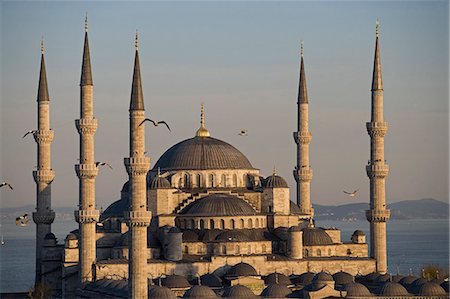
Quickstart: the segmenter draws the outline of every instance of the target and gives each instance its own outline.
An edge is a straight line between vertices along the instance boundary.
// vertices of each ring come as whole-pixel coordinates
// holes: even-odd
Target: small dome
[[[264,278],[264,281],[267,286],[268,285],[280,284],[281,285],[290,285],[292,284],[290,280],[286,275],[279,273],[272,273],[268,275]]]
[[[289,228],[289,231],[292,232],[298,232],[303,230],[298,226],[293,226]]]
[[[270,176],[265,179],[264,180],[262,184],[263,188],[288,188],[287,182],[286,182],[284,178],[275,174]]]
[[[207,299],[211,299],[218,298],[214,291],[209,287],[204,285],[195,285],[185,292],[183,298]]]
[[[289,237],[289,229],[286,227],[277,227],[277,228],[273,230],[273,234],[280,239],[284,241],[287,241]]]
[[[317,273],[314,277],[312,281],[315,282],[325,282],[334,281],[334,279],[332,275],[323,271]]]
[[[250,298],[254,299],[258,297],[248,288],[242,285],[233,285],[235,286],[225,288],[224,292],[222,296],[222,297],[229,298]]]
[[[376,280],[380,275],[380,274],[376,272],[371,272],[373,273],[370,273],[365,276],[364,275],[364,280],[371,282],[377,281]]]
[[[227,241],[231,242],[236,241],[240,242],[245,241],[250,241],[250,239],[248,235],[243,232],[239,230],[232,230],[230,231],[225,231],[216,236],[215,240],[220,241]]]
[[[422,296],[441,296],[446,295],[446,292],[439,284],[431,282],[427,282],[419,286],[418,290],[417,295]]]
[[[417,278],[417,279],[413,281],[410,285],[405,286],[406,289],[411,293],[417,293],[420,287],[421,286],[426,283],[429,282],[424,278]]]
[[[347,291],[346,297],[367,297],[372,296],[372,295],[368,289],[367,287],[362,284],[354,282],[346,284],[344,290]]]
[[[303,286],[311,284],[314,278],[315,274],[312,272],[307,272],[303,273],[297,277],[291,279],[292,282],[297,285],[303,285]]]
[[[200,232],[201,236],[201,240],[204,242],[214,241],[217,236],[218,235],[224,231],[217,229],[210,229],[208,230],[204,230]]]
[[[392,282],[401,282],[399,281],[405,277],[405,276],[397,274],[397,275],[392,276]]]
[[[148,298],[163,299],[177,299],[177,297],[169,288],[162,286],[149,286],[148,293]]]
[[[417,277],[409,275],[410,276],[407,276],[401,279],[401,280],[398,282],[404,286],[408,286],[414,282],[417,278]]]
[[[171,184],[170,183],[167,179],[160,176],[155,176],[151,181],[149,187],[151,189],[169,189],[171,188]]]
[[[400,283],[390,282],[385,282],[381,287],[378,292],[381,296],[408,296],[409,294],[407,290]]]
[[[106,208],[100,216],[100,221],[102,221],[106,219],[111,217],[122,218],[124,217],[124,212],[129,210],[129,201],[128,197],[127,197],[116,201]]]
[[[199,236],[198,236],[196,232],[192,230],[184,230],[183,233],[182,238],[183,242],[194,242],[198,241]]]
[[[390,274],[386,273],[386,274],[379,275],[375,280],[375,282],[380,283],[386,282],[391,280],[391,278]]]
[[[334,243],[333,242],[330,236],[321,228],[312,227],[302,228],[303,234],[303,244],[304,246],[325,245],[331,245]]]
[[[191,286],[184,276],[177,275],[170,275],[162,279],[162,285],[169,288],[188,288]]]
[[[56,240],[56,236],[52,233],[47,233],[44,238],[44,240]]]
[[[341,271],[332,275],[337,285],[344,285],[349,284],[354,282],[354,277],[350,274],[346,272],[342,271]]]
[[[432,280],[431,281],[431,282],[436,283],[439,285],[441,285],[445,280],[441,278],[436,278]]]
[[[449,281],[445,281],[440,285],[448,294],[449,290]]]
[[[70,233],[66,236],[65,240],[76,240],[78,239],[76,235],[72,233]]]
[[[227,277],[232,277],[251,276],[258,276],[257,272],[254,267],[246,263],[241,262],[233,266],[227,271],[226,276]]]
[[[222,281],[218,275],[208,273],[202,276],[201,277],[201,284],[209,287],[216,288],[221,288],[222,286]]]
[[[355,236],[365,236],[365,233],[363,231],[359,230],[355,230],[352,235]]]
[[[174,226],[175,227],[171,227],[168,232],[169,233],[182,233],[180,229],[179,228]]]
[[[256,211],[244,200],[234,196],[225,194],[214,194],[201,198],[191,203],[182,210],[179,214],[200,216],[203,215],[211,217],[214,216],[226,216],[249,215],[255,215]]]
[[[285,285],[275,284],[271,284],[265,288],[261,294],[261,297],[266,298],[285,298],[290,294],[292,293],[290,289]]]

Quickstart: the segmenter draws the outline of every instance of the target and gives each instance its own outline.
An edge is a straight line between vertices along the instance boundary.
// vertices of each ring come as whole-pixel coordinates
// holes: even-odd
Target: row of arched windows
[[[305,248],[303,254],[305,257],[312,256],[321,257],[322,255],[322,250],[320,249],[316,249],[315,251],[311,249],[312,250],[306,249]],[[328,249],[328,255],[326,256],[332,256],[332,250],[330,249]],[[347,253],[348,255],[348,252]]]
[[[229,180],[229,175],[225,174],[221,174],[220,180],[218,180],[215,174],[208,174],[204,181],[203,174],[197,174],[193,175],[186,173],[181,177],[179,179],[178,184],[178,188],[201,188],[205,187],[209,188],[220,187],[238,187],[238,178],[237,174],[233,174],[231,182]],[[243,179],[244,185],[247,185],[248,178],[247,174],[243,174]]]
[[[246,246],[237,244],[233,246],[227,246],[224,244],[215,248],[219,251],[214,254],[231,255],[247,254],[262,253],[268,253],[266,244],[261,244],[260,246],[257,244],[249,244]],[[190,248],[187,244],[183,248],[183,253],[190,254],[198,254],[200,255],[205,253],[205,246],[202,244],[198,244],[195,253],[195,246]],[[214,245],[206,247],[206,251],[211,254],[214,253]]]
[[[236,219],[198,219],[178,219],[178,225],[183,229],[226,229],[261,228],[265,227],[264,217],[258,217],[260,218]]]

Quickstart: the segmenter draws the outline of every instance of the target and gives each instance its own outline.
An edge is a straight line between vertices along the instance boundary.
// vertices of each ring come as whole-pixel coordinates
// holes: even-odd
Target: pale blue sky
[[[53,167],[56,173],[52,201],[53,206],[76,206],[78,199],[78,181],[73,168],[78,156],[78,136],[73,121],[79,117],[79,83],[84,32],[84,14],[89,13],[89,33],[94,85],[95,114],[100,123],[96,136],[96,159],[109,161],[115,170],[103,169],[97,179],[97,203],[104,208],[119,197],[121,187],[127,178],[122,159],[128,155],[128,110],[134,54],[134,31],[139,29],[141,67],[147,116],[168,121],[174,132],[152,127],[147,128],[147,147],[153,165],[162,153],[175,143],[193,136],[199,124],[200,103],[205,102],[207,126],[213,136],[237,146],[266,177],[276,162],[278,174],[287,180],[294,200],[295,188],[292,172],[295,161],[295,144],[291,134],[296,128],[296,105],[300,40],[305,40],[305,63],[310,104],[310,126],[313,136],[310,158],[314,173],[312,184],[312,202],[323,204],[335,204],[347,202],[368,202],[368,180],[364,168],[369,156],[369,138],[364,127],[370,116],[370,86],[373,62],[376,18],[380,19],[380,37],[385,95],[385,117],[391,126],[386,138],[386,158],[391,168],[387,181],[387,202],[428,197],[448,201],[448,1],[380,2],[163,2],[36,2],[2,1],[1,6],[1,68],[2,74],[1,123],[1,157],[0,180],[7,180],[16,186],[14,193],[2,187],[0,194],[2,207],[35,204],[35,186],[31,173],[36,163],[36,145],[32,138],[22,140],[23,133],[36,127],[36,100],[40,55],[40,39],[44,34],[47,73],[51,103],[51,122],[56,134],[52,147]],[[361,188],[356,199],[347,198],[341,190]],[[236,135],[242,127],[250,131],[246,139]]]

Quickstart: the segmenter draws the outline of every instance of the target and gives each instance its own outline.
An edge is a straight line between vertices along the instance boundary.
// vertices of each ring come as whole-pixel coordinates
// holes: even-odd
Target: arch
[[[196,177],[196,179],[197,187],[200,188],[202,187],[202,176],[201,174],[197,174]]]
[[[183,188],[183,181],[181,176],[178,181],[178,187],[179,189]]]
[[[328,249],[328,256],[331,256],[332,254],[332,250],[330,249]]]
[[[201,244],[198,244],[197,247],[197,253],[199,254],[203,253],[203,248]]]
[[[200,226],[199,224],[200,228],[201,229],[205,229],[205,223],[204,219],[200,219]]]
[[[320,257],[321,255],[321,250],[319,249],[317,249],[317,256]]]
[[[236,228],[235,224],[235,220],[233,219],[230,220],[230,225],[231,229],[235,229]]]
[[[352,253],[351,249],[347,249],[347,255],[351,255]]]
[[[260,219],[256,218],[255,223],[255,228],[258,228],[259,226],[259,220]]]
[[[194,229],[195,229],[195,222],[192,218],[189,222],[189,228]]]
[[[189,248],[186,244],[184,247],[184,253],[189,253]]]
[[[236,245],[235,249],[235,253],[238,254],[240,254],[240,246],[238,245]]]
[[[248,228],[253,228],[253,221],[250,217],[250,219],[248,219]]]
[[[222,185],[223,187],[227,187],[227,178],[226,174],[222,174]]]
[[[247,174],[243,174],[243,185],[244,187],[248,187],[249,183],[248,182],[248,176]]]
[[[310,250],[306,249],[304,251],[304,256],[307,257],[309,256],[309,251]]]
[[[209,223],[210,221],[209,229],[214,229],[215,228],[215,224],[213,219],[210,219]]]
[[[209,186],[213,188],[214,186],[215,188],[215,176],[214,174],[210,174],[209,177]]]
[[[244,219],[240,219],[240,228],[244,228],[245,224],[244,223]]]
[[[267,249],[267,248],[265,244],[262,244],[262,253],[266,253]]]
[[[221,248],[222,255],[223,254],[227,254],[226,245],[222,245]]]
[[[225,223],[224,219],[221,219],[220,222],[220,229],[225,229]]]
[[[237,174],[233,174],[233,187],[237,187],[238,185]]]
[[[184,187],[186,188],[190,188],[191,183],[190,180],[190,175],[186,173],[184,176]]]

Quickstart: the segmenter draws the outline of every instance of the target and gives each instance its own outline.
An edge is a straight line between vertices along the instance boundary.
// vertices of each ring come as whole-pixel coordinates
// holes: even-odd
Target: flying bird
[[[111,169],[113,169],[111,165],[107,162],[97,162],[99,161],[95,162],[96,167],[98,168],[100,166],[105,166],[105,165],[109,167]]]
[[[239,134],[237,135],[243,136],[247,136],[248,132],[247,130],[241,130]]]
[[[31,134],[34,134],[38,131],[36,130],[31,130],[27,132],[23,135],[22,139],[23,137],[24,139],[27,135]]]
[[[1,183],[0,184],[0,188],[4,186],[8,186],[12,191],[13,189],[13,187],[7,182],[3,182]]]
[[[354,197],[359,190],[358,188],[357,190],[356,190],[352,192],[348,192],[344,190],[343,192],[346,194],[347,194],[351,197]]]
[[[140,127],[144,122],[148,121],[153,123],[153,125],[157,127],[159,124],[163,124],[167,127],[170,132],[171,130],[168,124],[164,121],[160,121],[156,122],[150,119],[147,118],[143,120],[139,125]]]
[[[23,226],[27,226],[30,220],[27,213],[26,213],[22,215],[18,217],[17,217],[15,221],[16,225]]]

